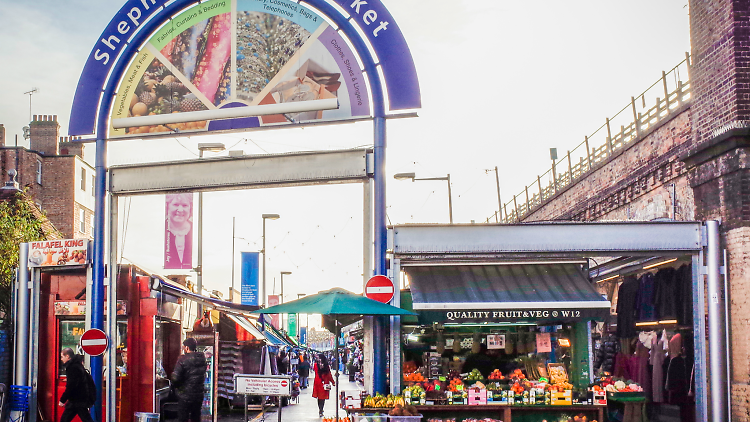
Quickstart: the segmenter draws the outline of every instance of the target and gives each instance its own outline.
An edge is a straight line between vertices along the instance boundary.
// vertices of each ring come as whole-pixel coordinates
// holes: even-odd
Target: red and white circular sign
[[[288,383],[286,380],[282,380],[281,382],[281,386],[283,387],[287,387]]]
[[[372,277],[366,284],[365,291],[366,297],[384,303],[389,303],[393,298],[395,290],[393,283],[388,277],[381,275]]]
[[[96,329],[90,329],[85,331],[81,338],[81,345],[84,353],[94,356],[102,355],[108,346],[108,340],[106,334],[102,330]]]

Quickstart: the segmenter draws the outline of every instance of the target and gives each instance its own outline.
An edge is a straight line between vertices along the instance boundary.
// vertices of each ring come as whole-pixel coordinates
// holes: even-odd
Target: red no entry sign
[[[98,329],[90,329],[85,331],[81,338],[81,345],[84,353],[94,356],[102,355],[108,346],[108,340],[106,334],[102,331]]]
[[[286,387],[288,386],[288,382],[286,380],[282,380],[284,381],[281,381],[281,385],[282,387]]]
[[[366,297],[384,303],[388,303],[392,300],[394,293],[394,286],[392,281],[386,276],[379,275],[373,277],[366,283],[365,292]]]

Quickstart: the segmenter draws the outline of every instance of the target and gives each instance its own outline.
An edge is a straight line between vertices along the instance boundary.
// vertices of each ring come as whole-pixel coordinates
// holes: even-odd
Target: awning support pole
[[[706,263],[708,300],[708,325],[710,368],[711,414],[711,421],[717,422],[729,420],[728,403],[727,398],[729,379],[727,379],[726,332],[726,319],[725,294],[721,277],[719,224],[717,220],[706,221],[707,244]]]
[[[110,218],[108,219],[109,229],[109,267],[107,295],[107,334],[109,341],[109,348],[105,353],[108,359],[107,366],[107,385],[111,385],[116,386],[117,379],[116,370],[117,325],[116,321],[117,301],[117,286],[118,270],[117,255],[118,251],[117,244],[118,234],[117,230],[118,218],[118,195],[110,195]],[[104,420],[110,422],[116,422],[116,388],[107,388],[105,396],[106,410]]]
[[[336,364],[335,394],[335,421],[338,422],[339,420],[339,369],[341,362],[339,355],[339,339],[340,333],[339,324],[336,316],[334,320],[335,324],[334,326],[335,340],[335,353],[334,357]],[[278,422],[281,422],[280,418]]]

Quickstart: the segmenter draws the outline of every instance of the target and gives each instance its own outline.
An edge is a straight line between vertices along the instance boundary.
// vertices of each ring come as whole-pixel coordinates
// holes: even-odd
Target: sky
[[[410,46],[419,78],[423,104],[418,117],[387,121],[387,223],[448,223],[448,193],[445,181],[398,181],[391,178],[394,173],[415,172],[418,178],[451,176],[454,223],[483,222],[496,211],[498,202],[494,168],[498,168],[499,187],[504,203],[550,168],[549,148],[557,148],[561,157],[622,108],[685,58],[690,49],[688,0],[587,0],[518,2],[502,0],[383,0]],[[280,271],[293,272],[284,278],[286,300],[337,286],[362,292],[362,187],[358,184],[204,193],[204,286],[227,293],[232,280],[232,242],[236,250],[235,284],[239,286],[239,252],[261,250],[262,213],[278,213],[281,219],[267,222],[267,284],[279,294]],[[32,2],[0,0],[0,123],[6,127],[6,143],[12,145],[29,121],[29,96],[23,93],[38,88],[31,98],[31,114],[56,114],[65,137],[73,96],[83,65],[100,34],[125,1],[119,0],[36,0]],[[109,165],[198,158],[197,142],[223,142],[229,150],[242,150],[247,154],[352,148],[373,145],[371,122],[353,124],[238,133],[215,136],[110,142],[108,161]],[[122,198],[119,225],[122,260],[161,274],[176,272],[161,269],[164,195]],[[86,159],[93,164],[94,145],[86,146]],[[237,221],[233,240],[232,219]],[[206,156],[228,154],[206,152]]]

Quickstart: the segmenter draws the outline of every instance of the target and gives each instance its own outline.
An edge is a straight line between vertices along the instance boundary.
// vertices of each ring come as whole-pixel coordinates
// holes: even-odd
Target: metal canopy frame
[[[388,247],[396,264],[395,277],[400,277],[401,267],[427,265],[480,265],[515,262],[555,262],[596,257],[612,257],[616,259],[596,267],[601,272],[595,279],[627,272],[659,257],[689,258],[692,263],[695,358],[696,406],[696,420],[725,421],[728,416],[728,404],[731,398],[728,384],[730,379],[728,326],[726,257],[722,267],[717,221],[699,222],[634,222],[592,223],[558,222],[505,225],[498,224],[466,225],[401,225],[388,228]],[[707,349],[711,355],[711,371],[707,371]],[[710,414],[707,393],[709,384],[712,392]],[[703,316],[708,305],[708,322]]]
[[[373,149],[358,149],[261,155],[235,156],[129,165],[110,166],[109,190],[112,195],[127,195],[165,193],[177,191],[223,191],[227,190],[289,186],[301,186],[340,183],[355,183],[371,177],[371,164]]]
[[[286,186],[304,186],[358,182],[364,184],[365,240],[369,237],[372,221],[368,216],[373,206],[370,191],[370,180],[373,176],[373,149],[366,148],[349,150],[274,154],[258,156],[223,157],[210,159],[200,159],[132,165],[112,166],[109,170],[109,203],[108,236],[109,268],[118,268],[117,258],[118,242],[118,205],[120,196],[164,193],[186,191],[213,191]],[[115,385],[115,348],[109,348],[106,352],[108,360],[107,385]],[[115,304],[117,295],[116,282],[117,271],[110,271],[108,278],[107,301]],[[111,339],[116,333],[116,306],[108,306],[106,330]],[[170,287],[169,282],[157,277],[156,284],[173,294],[181,295],[208,304],[198,297]],[[106,399],[108,408],[105,420],[112,422],[115,396],[108,387]],[[227,311],[233,310],[211,301],[209,306]],[[372,251],[367,247],[364,252],[369,256]]]

